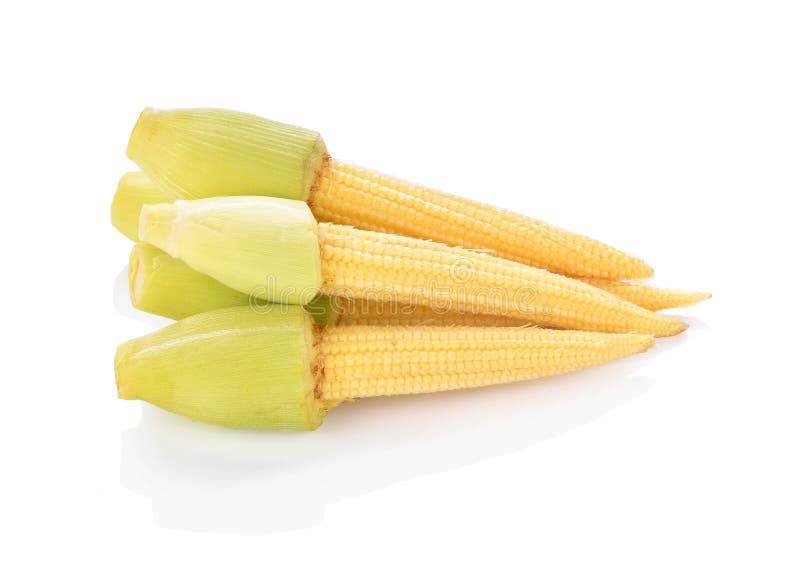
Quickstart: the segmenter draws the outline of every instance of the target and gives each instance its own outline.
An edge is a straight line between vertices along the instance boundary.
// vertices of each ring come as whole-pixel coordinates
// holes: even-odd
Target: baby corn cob
[[[329,409],[342,401],[375,396],[431,392],[512,382],[578,370],[646,350],[654,343],[651,335],[556,331],[531,328],[411,327],[338,326],[323,328],[313,326],[311,318],[298,306],[275,306],[258,313],[248,307],[223,309],[190,317],[149,335],[120,345],[115,358],[116,381],[120,398],[144,400],[162,408],[200,421],[234,427],[309,430],[317,428]]]
[[[257,309],[271,304],[266,301],[252,297],[228,287],[208,276],[194,270],[184,263],[151,245],[140,243],[132,247],[129,263],[129,282],[131,302],[137,309],[177,320],[208,311],[237,306],[252,306]],[[398,305],[390,301],[333,299],[324,295],[320,295],[305,306],[307,312],[319,325],[368,325],[403,326],[418,325],[441,326],[522,326],[528,324],[522,320],[501,316],[439,311],[432,308],[420,306]]]
[[[162,192],[141,172],[125,173],[120,181],[112,205],[112,225],[133,241],[138,241],[138,218],[143,205],[174,201]],[[688,306],[707,299],[711,296],[706,293],[694,292],[671,289],[664,289],[637,283],[599,279],[578,279],[649,310],[657,311],[675,307]],[[436,317],[432,317],[434,323],[438,323],[440,318],[444,319],[449,313],[438,313]],[[238,303],[204,308],[205,311],[245,303]],[[417,306],[412,314],[425,312],[424,307]],[[472,315],[468,315],[464,320],[469,321]],[[454,324],[463,324],[460,320]]]
[[[489,254],[572,277],[600,277],[608,279],[641,278],[652,276],[654,270],[642,261],[600,242],[512,212],[437,191],[331,159],[324,165],[308,199],[309,204],[317,220],[353,226],[358,228],[433,240],[444,244],[483,251]]]
[[[507,259],[570,276],[612,279],[644,278],[652,275],[652,269],[641,260],[592,239],[563,230],[534,219],[351,166],[329,157],[322,138],[315,132],[232,111],[209,109],[159,111],[147,108],[143,111],[132,132],[127,153],[166,193],[178,198],[200,198],[220,195],[268,195],[307,201],[319,221],[351,225],[362,229],[399,234],[482,251]]]
[[[355,229],[347,226],[315,222],[308,208],[301,202],[267,197],[223,197],[144,206],[140,218],[139,237],[226,285],[247,294],[282,303],[305,304],[318,294],[374,300],[390,298],[402,304],[419,304],[445,310],[509,316],[542,326],[610,332],[639,332],[669,337],[685,330],[685,323],[647,311],[583,282],[496,257],[418,239]]]
[[[627,334],[609,334],[580,331],[559,331],[535,328],[336,326],[320,332],[319,355],[324,373],[320,386],[320,398],[336,401],[367,397],[423,393],[501,384],[516,380],[525,380],[587,368],[645,350],[653,345],[653,338],[647,335]]]
[[[656,311],[673,308],[690,306],[711,298],[711,293],[696,292],[674,289],[663,289],[640,283],[619,281],[610,281],[602,279],[584,279],[585,282],[648,310]]]
[[[336,326],[351,326],[355,325],[366,326],[458,326],[481,327],[513,327],[530,326],[531,322],[517,318],[499,315],[477,314],[452,310],[444,311],[421,305],[400,305],[385,301],[361,299],[338,299],[335,304],[338,311]]]
[[[639,332],[669,337],[685,330],[686,325],[674,319],[647,311],[579,281],[517,263],[453,247],[406,237],[359,230],[352,227],[322,223],[318,225],[323,273],[322,293],[364,299],[380,299],[380,293],[390,292],[401,302],[464,312],[501,315],[524,320],[540,326],[608,332]]]

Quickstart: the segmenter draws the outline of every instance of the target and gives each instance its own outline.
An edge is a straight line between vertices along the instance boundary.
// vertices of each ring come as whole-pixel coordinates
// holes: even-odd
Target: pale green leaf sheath
[[[316,297],[322,284],[320,256],[316,221],[305,203],[273,197],[224,197],[144,206],[138,231],[141,239],[160,248],[172,256],[180,259],[197,271],[215,278],[224,284],[247,295],[284,304],[307,304]]]
[[[173,110],[166,112],[147,108],[141,114],[131,135],[127,152],[163,191],[174,198],[199,198],[223,195],[260,195],[262,189],[269,189],[272,196],[305,201],[328,155],[324,142],[318,132],[233,111],[212,109]]]
[[[124,235],[134,241],[138,241],[138,230],[141,208],[146,204],[152,204],[163,203],[171,199],[153,183],[151,179],[141,172],[130,172],[124,174],[118,184],[111,206],[111,220],[114,227]]]
[[[316,385],[311,367],[315,358],[313,323],[300,306],[279,306],[257,312],[248,307],[224,309],[187,318],[146,336],[121,344],[116,353],[115,368],[118,391],[120,398],[144,400],[172,412],[197,420],[230,427],[308,430],[315,428],[322,422],[326,406],[313,395]]]
[[[268,307],[271,303],[257,297],[248,295],[226,286],[205,274],[196,271],[180,260],[151,245],[139,243],[132,247],[129,262],[129,284],[131,301],[134,307],[143,311],[178,320],[207,311],[239,306],[250,306],[257,310]],[[329,297],[320,294],[304,306],[316,323],[322,325],[337,323],[340,310]]]

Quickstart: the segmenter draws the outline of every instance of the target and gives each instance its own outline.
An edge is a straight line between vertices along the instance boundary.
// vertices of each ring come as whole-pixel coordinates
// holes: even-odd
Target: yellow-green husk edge
[[[111,221],[113,226],[124,235],[134,241],[138,241],[138,230],[140,213],[143,205],[167,202],[173,200],[157,187],[143,171],[125,173],[119,181],[111,206]]]
[[[240,112],[218,109],[188,109],[158,110],[146,107],[137,120],[129,140],[127,155],[171,198],[201,198],[219,195],[265,195],[305,201],[328,155],[324,142],[318,132]]]
[[[131,301],[134,307],[143,311],[177,320],[207,311],[236,306],[251,306],[257,311],[272,305],[266,301],[237,291],[204,274],[197,272],[184,263],[151,245],[139,243],[132,247],[129,262],[129,284]],[[318,295],[304,307],[316,324],[331,325],[337,322],[340,311],[326,295]]]
[[[116,382],[120,398],[143,400],[168,411],[199,421],[228,427],[262,429],[313,430],[319,426],[327,411],[327,405],[315,397],[315,375],[312,371],[315,359],[314,323],[301,307],[276,305],[258,312],[249,307],[236,307],[207,312],[184,319],[143,337],[131,340],[119,346],[115,358]]]
[[[142,207],[139,225],[140,239],[185,262],[189,267],[249,296],[283,304],[308,304],[316,297],[322,284],[321,263],[316,221],[305,203],[281,198],[236,196],[146,205]]]

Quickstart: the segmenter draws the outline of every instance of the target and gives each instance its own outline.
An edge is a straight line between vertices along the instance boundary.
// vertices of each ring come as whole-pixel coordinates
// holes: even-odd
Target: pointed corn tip
[[[637,264],[638,263],[632,272],[632,276],[627,278],[634,279],[647,279],[653,277],[655,272],[653,267],[641,260],[637,260]]]
[[[174,229],[178,217],[181,200],[174,203],[162,203],[143,206],[140,214],[138,234],[140,240],[158,247],[174,257],[178,256],[174,246]]]
[[[158,121],[159,111],[153,108],[145,108],[141,113],[135,124],[130,136],[126,151],[127,157],[135,161],[139,157],[150,141],[158,127]]]
[[[692,306],[709,299],[712,297],[711,293],[701,292],[682,292],[678,291],[682,296],[675,300],[673,300],[669,307],[675,308]]]
[[[660,328],[654,333],[656,337],[671,337],[682,333],[688,328],[688,324],[675,318],[663,315],[657,315],[664,318],[665,320]]]
[[[701,292],[696,292],[677,290],[673,291],[665,290],[664,304],[660,305],[656,310],[662,310],[670,308],[678,308],[691,306],[707,300],[712,297],[711,293]]]
[[[655,337],[651,335],[641,335],[640,345],[641,344],[639,352],[644,352],[654,346],[655,342]]]

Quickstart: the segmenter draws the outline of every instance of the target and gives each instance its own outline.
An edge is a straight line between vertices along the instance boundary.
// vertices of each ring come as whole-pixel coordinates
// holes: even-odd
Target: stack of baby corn
[[[429,392],[520,381],[594,366],[648,349],[656,337],[677,335],[687,325],[654,311],[696,303],[710,295],[657,288],[633,281],[651,276],[653,270],[640,260],[601,243],[524,216],[446,194],[334,160],[318,133],[241,113],[214,109],[143,111],[134,128],[126,153],[142,170],[122,176],[112,206],[112,223],[134,242],[129,268],[131,301],[136,308],[179,320],[163,329],[119,346],[114,364],[120,398],[145,400],[170,411],[210,423],[247,428],[315,429],[335,404],[363,397]]]

